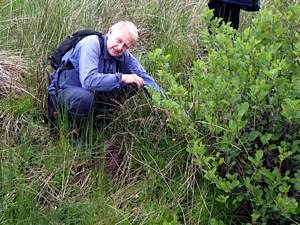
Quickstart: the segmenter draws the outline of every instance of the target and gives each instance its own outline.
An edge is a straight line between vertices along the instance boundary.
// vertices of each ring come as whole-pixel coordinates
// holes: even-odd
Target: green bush
[[[224,204],[225,208],[233,210],[233,217],[226,223],[278,224],[297,223],[296,218],[299,213],[299,197],[300,121],[300,79],[299,74],[300,39],[299,41],[300,6],[296,4],[287,5],[277,0],[273,9],[263,9],[253,21],[253,25],[241,32],[237,32],[227,25],[218,26],[218,21],[210,21],[210,29],[201,31],[201,40],[207,49],[207,56],[195,61],[191,70],[192,75],[188,77],[178,74],[174,75],[168,68],[165,56],[158,50],[150,54],[150,60],[159,61],[157,70],[163,85],[167,88],[166,97],[163,101],[157,101],[158,105],[168,112],[168,126],[179,133],[184,134],[186,139],[186,150],[193,154],[195,161],[200,168],[205,178],[213,183],[220,193],[216,200]],[[211,18],[211,12],[207,12],[206,18]]]

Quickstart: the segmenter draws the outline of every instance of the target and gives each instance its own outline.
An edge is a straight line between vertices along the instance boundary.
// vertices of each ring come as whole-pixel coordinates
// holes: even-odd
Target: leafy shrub
[[[298,202],[300,195],[299,183],[300,175],[299,165],[300,153],[300,79],[299,74],[300,39],[299,41],[300,6],[295,4],[287,5],[280,1],[275,1],[275,7],[261,10],[260,14],[254,19],[252,26],[239,33],[227,25],[218,26],[218,21],[210,21],[210,29],[201,31],[201,40],[206,47],[208,52],[207,56],[202,59],[194,61],[191,77],[185,77],[181,74],[172,74],[167,64],[168,56],[164,56],[161,51],[157,50],[151,53],[150,59],[157,62],[157,68],[163,86],[167,87],[166,98],[162,101],[157,101],[157,105],[168,112],[168,126],[186,137],[186,150],[194,155],[194,160],[201,169],[205,178],[213,183],[220,193],[216,200],[223,203],[225,208],[232,209],[233,216],[230,220],[234,223],[271,224],[289,224],[296,221],[300,211]],[[207,13],[206,18],[211,18],[211,14]]]

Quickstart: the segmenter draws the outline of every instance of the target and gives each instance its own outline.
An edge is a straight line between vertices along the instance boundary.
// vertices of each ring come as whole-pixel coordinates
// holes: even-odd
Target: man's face
[[[107,48],[108,52],[112,57],[116,57],[120,56],[133,45],[135,44],[135,41],[131,34],[125,29],[120,29],[114,28],[116,29],[110,30],[107,34]]]

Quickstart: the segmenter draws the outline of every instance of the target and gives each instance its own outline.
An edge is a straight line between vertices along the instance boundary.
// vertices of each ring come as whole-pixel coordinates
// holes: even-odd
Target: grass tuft
[[[18,95],[22,93],[23,92],[27,92],[24,86],[24,79],[27,72],[28,66],[28,61],[21,57],[20,54],[10,52],[1,50],[3,51],[0,51],[0,97],[6,97],[14,95]]]

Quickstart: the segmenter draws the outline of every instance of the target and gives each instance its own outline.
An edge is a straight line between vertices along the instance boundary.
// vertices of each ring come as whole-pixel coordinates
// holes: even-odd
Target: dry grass
[[[0,97],[4,97],[12,95],[19,94],[25,91],[26,93],[24,86],[24,79],[27,72],[27,61],[19,55],[18,54],[6,51],[0,51]]]

